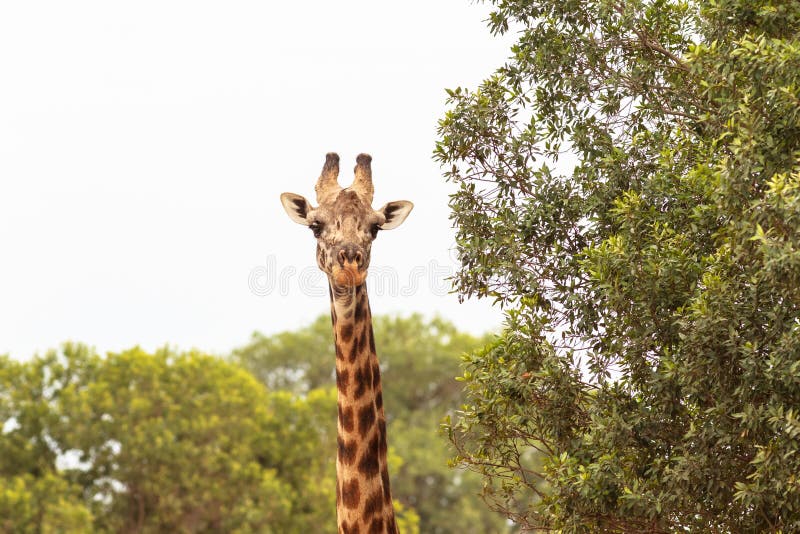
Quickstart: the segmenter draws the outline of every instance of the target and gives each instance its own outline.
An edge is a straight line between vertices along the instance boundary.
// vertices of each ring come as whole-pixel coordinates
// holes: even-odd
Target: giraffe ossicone
[[[305,197],[292,193],[282,193],[281,203],[293,221],[309,227],[317,241],[317,265],[328,275],[335,348],[336,379],[338,394],[337,441],[337,470],[336,505],[339,534],[394,534],[398,532],[393,509],[387,459],[386,421],[383,404],[380,367],[375,348],[371,314],[365,283],[370,261],[371,246],[380,231],[396,228],[405,220],[414,205],[408,201],[390,201],[377,210],[372,208],[374,189],[372,181],[371,157],[366,154],[357,155],[353,184],[343,189],[338,183],[339,155],[329,152],[315,188],[318,206],[312,206]]]

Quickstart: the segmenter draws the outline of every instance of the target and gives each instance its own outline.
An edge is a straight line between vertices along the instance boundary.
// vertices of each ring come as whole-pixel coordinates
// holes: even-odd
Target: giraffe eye
[[[380,230],[380,226],[376,223],[371,225],[370,230],[371,235],[374,240]]]
[[[309,227],[312,231],[315,238],[319,238],[321,234],[322,230],[322,226],[319,222],[314,222],[309,225]]]

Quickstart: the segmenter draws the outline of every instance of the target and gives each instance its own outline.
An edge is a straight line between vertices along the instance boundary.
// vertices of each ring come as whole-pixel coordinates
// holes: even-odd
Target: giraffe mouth
[[[367,275],[367,269],[360,270],[356,262],[353,261],[347,262],[342,266],[334,265],[332,271],[332,277],[336,286],[345,287],[356,287],[363,284]]]

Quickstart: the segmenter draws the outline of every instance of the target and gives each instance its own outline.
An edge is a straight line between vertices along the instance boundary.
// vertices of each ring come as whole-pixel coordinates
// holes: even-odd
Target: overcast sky
[[[401,228],[381,234],[373,247],[369,292],[374,313],[438,313],[473,333],[499,327],[502,314],[483,302],[459,304],[444,278],[455,269],[447,196],[451,189],[430,157],[436,138],[436,123],[445,111],[445,87],[475,86],[505,61],[509,41],[491,37],[485,25],[488,8],[465,0],[386,2],[140,1],[30,1],[0,3],[0,352],[24,358],[68,340],[83,341],[105,352],[138,344],[150,350],[165,344],[222,353],[245,343],[255,329],[267,333],[300,327],[329,309],[326,282],[315,266],[315,243],[308,230],[291,222],[279,204],[279,193],[289,190],[313,198],[313,185],[329,150],[342,156],[341,182],[349,183],[358,152],[372,153],[376,208],[389,200],[411,199],[416,208]]]

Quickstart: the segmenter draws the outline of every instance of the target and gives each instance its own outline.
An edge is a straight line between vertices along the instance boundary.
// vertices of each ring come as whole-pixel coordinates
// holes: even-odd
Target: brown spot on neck
[[[339,340],[343,343],[349,343],[352,337],[354,325],[348,321],[342,321],[343,324],[339,327],[338,332],[338,336]]]
[[[342,504],[348,508],[355,508],[359,505],[361,498],[360,486],[358,480],[354,478],[349,481],[342,483],[341,492],[342,500]]]
[[[373,428],[376,420],[376,412],[374,403],[368,403],[358,410],[358,432],[363,440]]]

